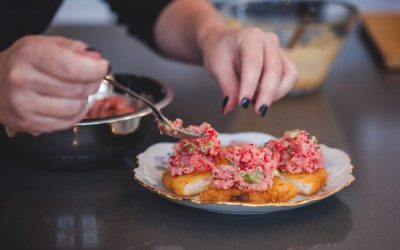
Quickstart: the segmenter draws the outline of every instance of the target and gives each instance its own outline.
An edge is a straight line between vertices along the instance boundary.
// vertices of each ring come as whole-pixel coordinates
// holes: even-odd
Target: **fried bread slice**
[[[325,168],[321,168],[316,171],[310,174],[306,173],[295,174],[291,173],[281,173],[280,176],[284,179],[290,182],[296,186],[298,193],[302,195],[309,196],[314,194],[321,188],[326,184],[326,179],[327,181],[328,174]]]
[[[230,188],[226,190],[216,188],[211,186],[200,194],[200,199],[202,202],[206,202],[210,203],[215,202],[245,202],[261,204],[274,202],[272,203],[284,202],[289,200],[297,195],[297,188],[293,184],[278,177],[273,178],[273,183],[272,187],[265,191],[256,191],[248,192],[242,191],[236,188]]]
[[[212,180],[211,172],[199,173],[194,173],[177,176],[173,177],[168,169],[163,174],[162,180],[165,187],[169,190],[179,195],[184,196],[190,196],[197,195],[208,187]]]

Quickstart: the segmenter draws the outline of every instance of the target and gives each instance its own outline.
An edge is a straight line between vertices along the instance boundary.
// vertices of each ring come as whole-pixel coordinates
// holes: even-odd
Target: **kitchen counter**
[[[144,75],[166,83],[173,87],[176,93],[175,99],[165,110],[166,116],[183,118],[185,122],[197,124],[206,121],[213,124],[219,132],[262,131],[278,136],[286,130],[297,128],[305,129],[316,135],[320,142],[347,151],[352,158],[356,180],[352,185],[332,197],[312,205],[297,209],[269,214],[245,216],[218,214],[181,206],[166,200],[141,187],[132,179],[132,171],[136,163],[135,156],[154,143],[172,140],[159,134],[154,127],[137,143],[122,161],[94,171],[53,171],[44,169],[36,163],[20,161],[19,155],[0,154],[0,249],[145,249],[168,250],[199,249],[305,249],[309,248],[328,249],[396,249],[400,241],[398,235],[400,228],[400,159],[398,155],[400,147],[400,75],[382,72],[372,61],[357,32],[351,34],[338,57],[322,91],[316,94],[304,97],[288,97],[274,104],[265,118],[259,118],[250,110],[246,111],[239,109],[226,116],[221,115],[222,97],[214,80],[203,68],[182,64],[159,57],[128,36],[122,28],[112,27],[56,27],[48,32],[83,40],[102,51],[111,62],[115,71]],[[151,124],[148,118],[144,123]]]

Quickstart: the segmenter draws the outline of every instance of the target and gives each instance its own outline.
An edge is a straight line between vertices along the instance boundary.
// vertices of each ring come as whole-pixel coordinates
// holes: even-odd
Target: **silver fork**
[[[118,88],[128,94],[132,97],[138,99],[142,101],[152,110],[152,114],[154,115],[154,119],[158,127],[162,133],[175,138],[182,139],[193,139],[205,137],[207,135],[204,133],[194,133],[190,131],[187,131],[183,129],[175,127],[171,121],[162,114],[162,113],[152,102],[116,81],[114,79],[111,75],[106,75],[103,79],[114,87]]]

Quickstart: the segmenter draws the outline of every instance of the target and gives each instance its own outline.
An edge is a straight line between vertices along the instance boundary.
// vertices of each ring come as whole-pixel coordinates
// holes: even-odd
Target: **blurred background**
[[[279,35],[282,45],[300,72],[300,77],[296,87],[292,90],[291,95],[299,95],[317,92],[330,72],[336,57],[340,52],[344,41],[355,20],[362,20],[362,24],[369,24],[365,37],[372,37],[370,49],[372,53],[377,55],[375,62],[380,62],[384,67],[398,70],[400,66],[400,52],[393,34],[392,29],[396,30],[394,23],[400,20],[399,15],[387,15],[387,11],[393,13],[400,10],[400,1],[394,0],[349,0],[345,2],[355,6],[358,12],[339,1],[324,1],[331,3],[317,6],[319,1],[314,1],[306,8],[300,4],[285,8],[285,1],[273,0],[263,2],[266,4],[253,4],[245,5],[252,0],[209,0],[219,7],[233,28],[247,25],[260,27],[266,31],[273,32]],[[106,1],[98,0],[64,0],[51,25],[50,29],[60,27],[89,26],[113,26],[116,22],[116,15],[110,11]],[[237,8],[228,8],[235,3],[240,3]],[[380,27],[389,25],[392,27],[383,29]],[[364,43],[368,43],[368,39],[364,39]]]
[[[79,0],[64,0],[64,2],[53,21],[52,25],[56,25],[91,24],[95,25],[102,24],[110,24],[115,21],[115,17],[104,1],[98,0],[87,0],[83,1]],[[400,1],[396,0],[348,0],[347,2],[355,4],[361,11],[367,11],[380,9],[383,10],[400,10]],[[213,0],[212,2],[219,4],[222,3],[246,2],[246,0]]]

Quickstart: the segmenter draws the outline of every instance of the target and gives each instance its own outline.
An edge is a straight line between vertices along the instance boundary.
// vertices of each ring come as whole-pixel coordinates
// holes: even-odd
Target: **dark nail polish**
[[[227,104],[229,100],[229,97],[227,96],[225,96],[222,103],[222,110],[224,111]]]
[[[241,100],[241,106],[245,109],[247,109],[250,103],[250,102],[249,98],[245,97]]]
[[[111,73],[112,69],[111,64],[109,64],[108,67],[107,75]]]
[[[260,116],[263,117],[265,116],[268,110],[268,106],[264,104],[261,106],[260,105],[259,112]]]
[[[88,47],[84,50],[89,51],[97,52],[101,54],[102,52],[102,51],[90,46]]]

